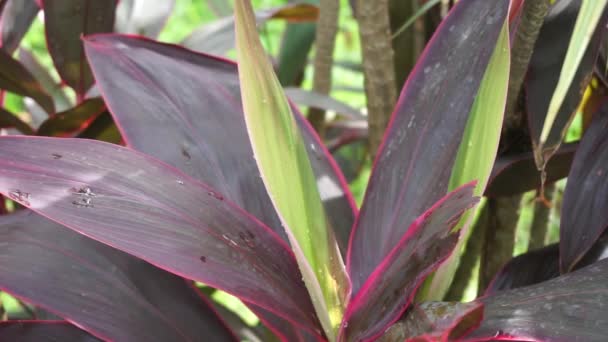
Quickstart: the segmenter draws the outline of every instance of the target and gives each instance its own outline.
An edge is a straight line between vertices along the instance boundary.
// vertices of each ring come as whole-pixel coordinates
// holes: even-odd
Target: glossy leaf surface
[[[53,100],[25,67],[20,63],[4,51],[0,50],[0,89],[6,90],[14,93],[32,98],[34,100],[49,114],[54,112]]]
[[[402,237],[397,245],[370,276],[359,292],[351,299],[344,318],[341,335],[346,341],[365,341],[372,340],[380,335],[402,314],[412,301],[416,290],[430,272],[434,271],[452,252],[458,240],[458,234],[449,232],[457,224],[464,211],[473,206],[477,202],[473,195],[475,184],[468,184],[447,195],[413,222],[406,234]]]
[[[39,306],[48,309],[100,338],[112,340],[189,341],[205,337],[220,341],[234,341],[234,337],[214,312],[183,279],[164,271],[124,253],[85,237],[30,211],[24,211],[14,214],[0,217],[0,234],[5,245],[0,252],[0,288]]]
[[[163,1],[151,0],[121,0],[118,4],[116,11],[116,20],[115,27],[117,32],[137,34],[153,38],[157,37],[160,33],[171,15],[175,6],[175,0],[167,0]]]
[[[553,94],[560,79],[560,75],[569,47],[569,38],[572,34],[581,5],[581,0],[561,0],[550,8],[539,33],[530,62],[525,84],[526,94],[526,107],[528,114],[528,122],[535,151],[536,162],[539,167],[544,166],[553,155],[561,142],[582,98],[585,89],[590,81],[598,50],[603,32],[599,25],[587,47],[579,47],[584,53],[579,65],[573,69],[575,73],[564,94]],[[541,136],[550,111],[554,112],[552,122],[542,145]],[[561,104],[556,108],[549,108],[553,97],[562,97]],[[554,39],[561,36],[563,39]]]
[[[353,284],[353,294],[357,293],[366,280],[400,240],[414,220],[446,194],[455,159],[467,121],[481,82],[507,15],[509,1],[499,0],[471,0],[457,3],[438,29],[406,83],[380,148],[358,220],[354,228],[349,251],[349,271]]]
[[[171,272],[218,288],[261,306],[316,332],[318,321],[297,270],[297,264],[289,248],[271,230],[224,198],[222,194],[179,171],[153,158],[120,146],[94,141],[64,138],[0,137],[0,193],[76,231],[149,262]]]
[[[96,342],[100,340],[73,325],[66,322],[58,321],[5,321],[0,323],[0,341],[7,342],[13,341],[28,342],[50,342],[59,341],[82,342]]]
[[[94,82],[92,74],[84,53],[81,37],[95,33],[113,31],[117,0],[42,0],[48,49],[57,70],[62,79],[82,98]]]
[[[448,189],[452,190],[472,180],[478,180],[474,193],[475,197],[483,195],[495,161],[499,144],[507,96],[510,67],[510,48],[508,26],[508,22],[505,18],[498,40],[482,80],[469,117],[453,168]],[[447,292],[456,272],[461,257],[472,230],[470,224],[475,211],[471,211],[463,216],[456,229],[462,229],[461,237],[455,252],[450,257],[434,274],[424,296],[425,300],[442,300]]]
[[[239,76],[245,120],[249,137],[262,180],[286,232],[307,288],[313,301],[317,314],[330,341],[334,341],[336,332],[343,313],[350,287],[336,238],[326,216],[316,184],[315,176],[308,155],[303,138],[291,111],[290,106],[258,36],[253,8],[249,0],[240,0],[235,3],[235,25]]]
[[[594,119],[582,139],[572,165],[564,195],[560,226],[560,272],[566,272],[572,269],[602,234],[608,226],[608,180],[606,176],[608,171],[608,106],[604,105],[600,111],[596,113]]]
[[[39,7],[35,0],[7,0],[4,9],[0,9],[0,48],[10,54],[18,47],[22,39],[39,11]]]
[[[604,341],[608,333],[608,308],[605,304],[608,299],[608,260],[603,260],[579,270],[539,284],[522,288],[501,292],[481,299],[484,305],[484,318],[479,328],[467,336],[467,340],[520,340],[543,341]]]
[[[84,101],[78,105],[63,112],[56,114],[45,121],[38,129],[37,134],[44,136],[67,136],[73,133],[84,129],[89,123],[106,110],[103,100],[100,98],[92,98]]]
[[[105,101],[119,127],[127,145],[170,164],[211,186],[227,198],[259,219],[287,241],[287,237],[261,180],[248,138],[242,109],[237,68],[234,63],[206,55],[198,54],[176,46],[157,43],[151,41],[116,35],[99,35],[87,38],[86,51]],[[345,253],[356,209],[354,202],[342,175],[331,156],[303,117],[294,109],[296,120],[305,140],[311,162],[316,175],[316,182],[329,217]]]

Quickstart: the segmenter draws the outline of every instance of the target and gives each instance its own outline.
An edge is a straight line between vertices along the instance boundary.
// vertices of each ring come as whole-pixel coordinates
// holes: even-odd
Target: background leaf
[[[541,188],[541,179],[538,174],[538,170],[536,166],[533,152],[527,152],[518,154],[499,157],[495,164],[486,189],[484,195],[488,197],[493,197],[510,196]],[[575,153],[578,147],[578,143],[568,143],[560,146],[551,159],[549,159],[545,168],[546,176],[546,184],[550,184],[567,176],[570,170]],[[512,181],[517,178],[517,182]]]
[[[28,210],[6,216],[0,216],[0,235],[5,246],[0,250],[0,287],[6,291],[50,310],[100,338],[112,340],[187,341],[207,338],[219,341],[234,341],[235,337],[216,315],[212,308],[195,293],[195,289],[187,284],[185,280],[155,267],[136,258],[76,233]]]
[[[4,9],[0,9],[0,30],[1,34],[0,39],[0,48],[10,54],[17,48],[39,11],[39,7],[35,0],[7,0]]]
[[[571,37],[575,26],[577,16],[581,8],[581,0],[562,0],[551,7],[541,28],[530,63],[525,84],[527,117],[538,167],[543,167],[553,155],[561,143],[582,99],[584,91],[590,82],[601,39],[604,33],[603,25],[598,25],[593,34],[588,46],[572,47],[585,52],[577,68],[572,66],[575,73],[571,81],[567,84],[560,85],[560,87],[566,87],[562,94],[554,93],[560,81],[560,71],[564,68],[565,58],[575,50],[569,50],[569,40],[565,37]],[[554,118],[549,128],[548,134],[542,142],[541,135],[544,129],[545,122],[549,119],[550,111],[554,111]],[[553,97],[562,97],[559,106],[552,105]],[[555,37],[564,37],[556,40]]]
[[[233,16],[227,16],[210,23],[206,24],[195,30],[180,43],[188,48],[207,53],[218,55],[223,55],[235,47],[235,20]],[[255,15],[257,24],[260,25],[268,20],[275,19],[282,19],[300,22],[314,21],[318,15],[318,9],[316,6],[304,4],[289,4],[272,9],[256,11]]]
[[[558,111],[565,97],[567,91],[574,78],[580,63],[586,51],[586,48],[590,41],[603,15],[604,9],[608,1],[604,0],[591,1],[589,0],[582,0],[581,5],[573,31],[561,71],[559,80],[557,84],[549,106],[547,116],[541,134],[540,143],[542,144],[546,142],[550,131]]]
[[[106,111],[105,104],[101,98],[90,98],[71,108],[63,112],[56,114],[44,121],[38,129],[37,134],[43,136],[69,136],[74,133],[83,130],[89,124],[99,115]]]
[[[132,33],[149,37],[155,38],[159,35],[173,11],[175,4],[175,0],[166,0],[162,1],[152,0],[121,0],[116,9],[116,20],[115,27],[117,32],[128,33]]]
[[[48,49],[58,73],[65,82],[76,91],[77,95],[82,99],[94,81],[84,53],[81,36],[102,32],[109,32],[113,31],[117,0],[43,0],[43,6]]]
[[[54,113],[53,99],[47,94],[43,88],[23,65],[13,58],[9,54],[2,50],[0,50],[0,88],[14,93],[32,98],[49,114]]]

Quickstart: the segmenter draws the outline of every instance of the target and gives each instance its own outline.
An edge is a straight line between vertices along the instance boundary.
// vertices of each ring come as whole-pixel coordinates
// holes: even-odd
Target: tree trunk
[[[371,155],[374,159],[394,106],[397,96],[396,92],[394,68],[394,60],[391,37],[388,0],[357,0],[357,13],[363,56],[363,65],[365,81],[365,89],[367,102],[369,129],[369,143]]]
[[[328,95],[331,89],[331,76],[336,35],[338,28],[340,0],[320,0],[320,13],[316,31],[315,46],[316,51],[315,55],[314,64],[313,90],[321,94]],[[312,125],[322,136],[325,119],[325,112],[320,109],[312,108],[309,112],[308,118]]]

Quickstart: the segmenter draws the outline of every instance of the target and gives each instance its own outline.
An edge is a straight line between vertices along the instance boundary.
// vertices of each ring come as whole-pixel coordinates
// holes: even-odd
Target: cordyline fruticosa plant
[[[598,260],[605,239],[599,239],[607,224],[605,171],[608,158],[608,108],[599,109],[578,147],[566,193],[560,250],[553,246],[515,258],[499,274],[484,296],[470,303],[413,301],[418,287],[459,246],[473,216],[465,212],[476,205],[479,194],[502,190],[495,179],[527,167],[531,157],[498,164],[490,176],[505,106],[509,68],[509,26],[516,27],[519,0],[460,0],[438,27],[404,86],[377,156],[362,208],[358,211],[337,165],[309,124],[287,100],[257,37],[256,18],[248,0],[234,1],[238,63],[139,37],[115,34],[90,34],[112,31],[117,1],[0,1],[0,5],[33,20],[39,5],[44,11],[49,50],[60,76],[76,92],[78,105],[56,114],[69,100],[59,93],[49,94],[34,76],[34,63],[25,52],[20,54],[23,65],[10,55],[28,24],[11,24],[12,35],[2,35],[0,88],[34,99],[50,117],[33,127],[2,110],[3,125],[33,136],[0,136],[0,193],[26,208],[0,217],[0,289],[34,305],[50,320],[5,321],[0,324],[0,340],[21,341],[58,340],[173,341],[238,341],[237,324],[219,311],[193,285],[193,280],[238,296],[279,339],[287,341],[520,340],[602,340],[608,332],[608,264]],[[587,87],[599,47],[597,34],[581,48],[593,57],[574,57],[574,84]],[[561,140],[538,130],[536,161],[550,170],[549,160]],[[540,118],[541,125],[566,127],[572,110],[553,119]],[[446,274],[438,271],[427,291],[433,291]],[[154,25],[136,31],[154,36],[161,30]],[[539,76],[526,81],[533,92],[535,81],[559,83]],[[569,8],[573,2],[559,0],[552,11]],[[601,32],[605,19],[589,19]],[[577,13],[588,13],[590,2],[584,2]],[[567,89],[566,100],[579,93],[576,89]],[[108,109],[120,132],[113,131]],[[590,227],[577,236],[581,222]],[[580,25],[569,24],[574,37]],[[569,58],[563,53],[559,65]]]

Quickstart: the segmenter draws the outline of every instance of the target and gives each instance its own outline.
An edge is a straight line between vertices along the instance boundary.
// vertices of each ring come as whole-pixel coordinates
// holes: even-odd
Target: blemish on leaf
[[[80,198],[82,199],[72,201],[72,204],[78,207],[83,207],[88,208],[93,207],[93,206],[91,202],[91,198],[87,197],[83,198]]]
[[[191,160],[191,155],[189,153],[187,148],[186,147],[182,147],[181,150],[182,156],[184,156],[188,162],[189,161]]]
[[[96,195],[92,190],[91,188],[87,186],[84,186],[77,189],[73,188],[72,189],[73,193],[77,195],[82,195],[92,197],[96,196]]]
[[[213,191],[209,191],[208,194],[208,195],[213,197],[219,200],[223,200],[225,198],[222,195]]]
[[[206,263],[207,259],[205,256],[200,256],[200,260],[204,263]]]
[[[13,189],[15,190],[10,190],[8,194],[11,199],[15,201],[19,202],[27,206],[29,206],[30,205],[29,200],[31,196],[30,193],[24,192],[18,189]]]
[[[62,155],[57,153],[53,153],[52,155],[53,159],[61,159],[62,157]]]

